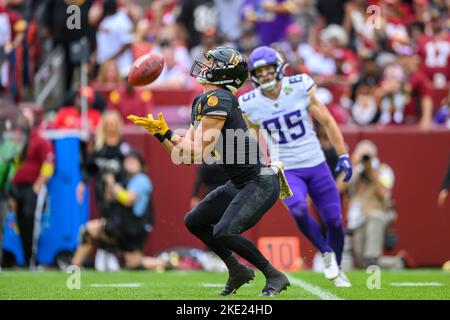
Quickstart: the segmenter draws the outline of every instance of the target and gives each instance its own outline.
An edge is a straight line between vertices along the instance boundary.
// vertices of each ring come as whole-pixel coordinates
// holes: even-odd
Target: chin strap
[[[207,82],[207,80],[205,78],[198,76],[196,78],[197,83],[202,84],[208,83]]]

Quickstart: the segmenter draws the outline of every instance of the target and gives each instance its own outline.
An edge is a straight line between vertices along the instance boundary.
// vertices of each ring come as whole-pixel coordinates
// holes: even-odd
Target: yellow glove
[[[155,125],[158,127],[158,133],[159,133],[164,136],[170,130],[166,121],[165,120],[163,115],[161,111],[158,115],[158,120],[154,120]]]
[[[167,139],[170,140],[172,136],[172,132],[169,128],[166,122],[162,113],[158,113],[158,120],[153,119],[153,115],[149,113],[147,117],[140,117],[132,115],[128,115],[127,119],[131,120],[135,124],[141,126],[151,133],[153,135],[162,143]]]
[[[130,115],[126,118],[130,120],[135,124],[143,127],[153,135],[158,134],[158,133],[163,136],[169,131],[169,128],[166,122],[162,113],[158,113],[158,120],[153,119],[153,118],[152,114],[150,114],[146,117],[141,117],[133,115]]]
[[[157,132],[157,128],[153,123],[154,120],[152,115],[150,114],[146,117],[141,117],[133,115],[130,115],[126,117],[135,124],[140,126],[144,128],[148,131],[153,135]]]
[[[279,198],[281,199],[285,199],[290,197],[294,194],[293,193],[287,181],[286,177],[284,173],[284,165],[282,162],[278,161],[274,161],[269,164],[272,168],[278,175],[279,182],[280,186],[280,193]]]

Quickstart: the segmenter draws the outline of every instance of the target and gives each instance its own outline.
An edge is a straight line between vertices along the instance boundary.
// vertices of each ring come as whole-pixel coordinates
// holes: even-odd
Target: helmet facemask
[[[190,75],[196,79],[198,83],[203,84],[208,82],[207,77],[207,73],[211,67],[202,62],[198,60],[195,60],[192,66],[190,71]]]
[[[271,72],[273,71],[268,72],[273,78],[273,80],[264,83],[260,82],[260,77],[262,76],[257,76],[256,71],[252,72],[252,81],[258,84],[259,87],[263,90],[267,91],[271,91],[275,89],[277,84],[279,80],[278,81],[279,78],[276,69],[277,66],[276,65],[272,65],[275,69],[275,71]]]

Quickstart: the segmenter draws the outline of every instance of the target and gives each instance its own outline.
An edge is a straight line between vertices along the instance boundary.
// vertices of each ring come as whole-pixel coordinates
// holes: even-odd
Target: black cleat
[[[244,284],[249,282],[254,279],[255,275],[254,271],[248,267],[244,265],[240,265],[240,266],[236,268],[229,272],[229,277],[225,286],[223,290],[219,294],[222,296],[226,296],[234,293]]]
[[[286,290],[288,286],[290,286],[289,280],[288,279],[283,273],[279,272],[278,272],[267,278],[266,283],[266,285],[262,291],[262,294],[259,296],[272,297],[273,297],[277,295],[282,292],[280,291]]]

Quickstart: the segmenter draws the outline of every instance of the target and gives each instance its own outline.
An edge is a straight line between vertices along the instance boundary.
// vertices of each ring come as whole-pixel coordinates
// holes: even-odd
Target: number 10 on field
[[[300,252],[300,243],[298,237],[263,237],[258,239],[258,248],[263,254],[271,263],[276,268],[283,271],[296,271],[300,270],[302,265],[301,261]]]

